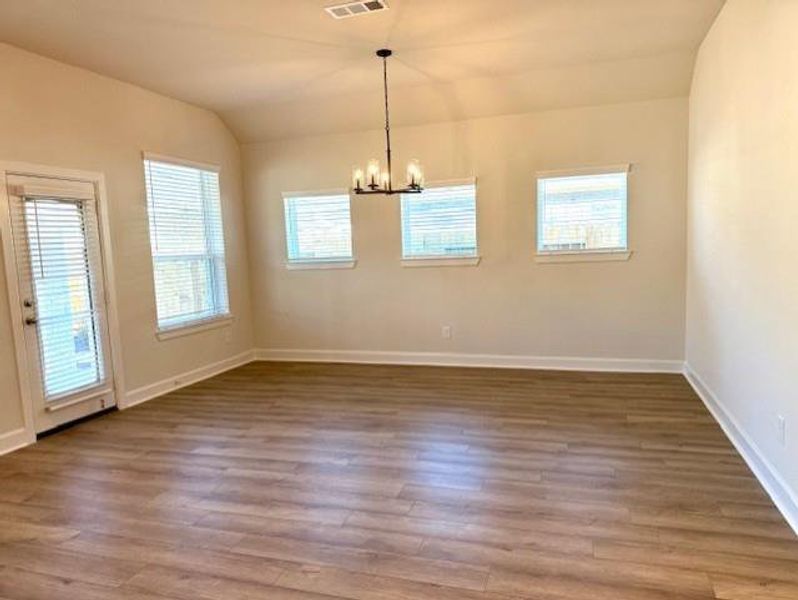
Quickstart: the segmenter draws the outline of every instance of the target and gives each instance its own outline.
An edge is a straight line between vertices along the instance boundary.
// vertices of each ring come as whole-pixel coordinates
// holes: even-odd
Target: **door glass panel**
[[[50,400],[103,383],[104,370],[99,321],[88,245],[83,201],[41,198],[25,198],[24,211],[30,256],[31,272],[36,311],[40,356],[45,399]]]

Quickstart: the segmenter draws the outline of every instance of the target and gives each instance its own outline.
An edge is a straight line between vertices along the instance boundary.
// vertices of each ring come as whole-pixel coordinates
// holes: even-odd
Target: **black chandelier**
[[[410,160],[407,169],[407,186],[401,189],[394,189],[392,179],[392,167],[389,110],[388,101],[387,60],[392,54],[391,49],[380,49],[375,54],[383,60],[384,97],[387,170],[381,172],[379,160],[375,159],[370,160],[365,172],[359,167],[353,168],[353,193],[358,195],[375,194],[384,194],[389,195],[396,194],[419,193],[423,191],[423,175],[422,170],[417,160]]]

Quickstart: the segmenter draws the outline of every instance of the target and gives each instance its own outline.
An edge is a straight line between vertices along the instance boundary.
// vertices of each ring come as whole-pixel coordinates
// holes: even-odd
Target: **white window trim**
[[[401,262],[402,267],[418,268],[431,267],[461,267],[478,266],[481,260],[481,256],[466,255],[468,256],[438,256],[403,258]]]
[[[592,175],[630,173],[632,169],[632,163],[621,163],[613,165],[580,167],[565,169],[537,171],[535,182],[536,203],[535,210],[535,229],[536,235],[534,260],[539,263],[568,263],[587,262],[628,261],[634,253],[629,246],[628,218],[629,204],[627,187],[627,247],[614,249],[556,251],[541,251],[537,250],[538,245],[537,238],[539,234],[540,221],[539,214],[539,198],[537,198],[538,179]]]
[[[163,341],[186,336],[214,329],[231,326],[235,317],[230,313],[222,315],[216,316],[210,318],[196,321],[183,325],[183,324],[172,327],[158,329],[155,334],[159,341]]]
[[[286,261],[285,266],[286,270],[318,270],[341,269],[354,269],[357,263],[355,259],[320,259],[316,260],[306,260]]]
[[[595,175],[623,173],[629,173],[632,169],[632,163],[621,163],[611,165],[597,166],[579,167],[564,169],[536,171],[536,178],[539,179],[576,176]]]
[[[475,253],[468,255],[450,255],[406,256],[402,255],[401,261],[402,267],[425,267],[458,266],[477,266],[481,260],[481,256],[479,252],[479,204],[477,200],[478,193],[476,176],[446,180],[438,180],[424,183],[424,189],[470,185],[475,186],[475,202],[476,244]],[[399,206],[400,216],[400,234],[402,226],[401,202]]]
[[[285,266],[286,270],[315,270],[338,269],[352,269],[357,265],[354,235],[354,228],[352,222],[352,198],[351,191],[347,188],[329,188],[331,189],[296,191],[282,192],[283,208],[284,249],[286,253]],[[346,257],[290,260],[287,255],[288,241],[285,237],[285,200],[291,198],[315,196],[340,196],[349,196],[350,240],[352,251],[352,257]]]
[[[209,163],[188,159],[154,153],[146,151],[142,151],[142,160],[145,160],[183,166],[219,173],[221,172],[221,168],[218,164]]]
[[[591,262],[622,261],[628,261],[634,253],[630,250],[619,249],[617,250],[581,251],[573,252],[551,252],[537,253],[534,260],[539,263],[568,263]]]
[[[285,191],[281,193],[283,199],[289,198],[304,197],[327,196],[341,196],[343,195],[350,196],[350,204],[351,202],[351,194],[349,188],[330,188],[326,189],[305,190],[297,191]]]

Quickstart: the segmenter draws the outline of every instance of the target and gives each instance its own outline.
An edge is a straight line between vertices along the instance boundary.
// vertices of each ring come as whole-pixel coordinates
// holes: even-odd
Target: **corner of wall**
[[[732,413],[709,387],[704,380],[689,364],[685,363],[684,376],[753,473],[793,530],[798,536],[798,495],[783,478],[750,436],[746,432]]]

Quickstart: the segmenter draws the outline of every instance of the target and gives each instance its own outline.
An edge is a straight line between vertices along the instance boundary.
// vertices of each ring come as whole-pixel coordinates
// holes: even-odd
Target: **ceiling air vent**
[[[349,2],[342,4],[334,5],[326,7],[325,11],[329,13],[334,19],[341,19],[365,15],[366,14],[387,10],[389,7],[386,0],[362,0],[364,1]]]

